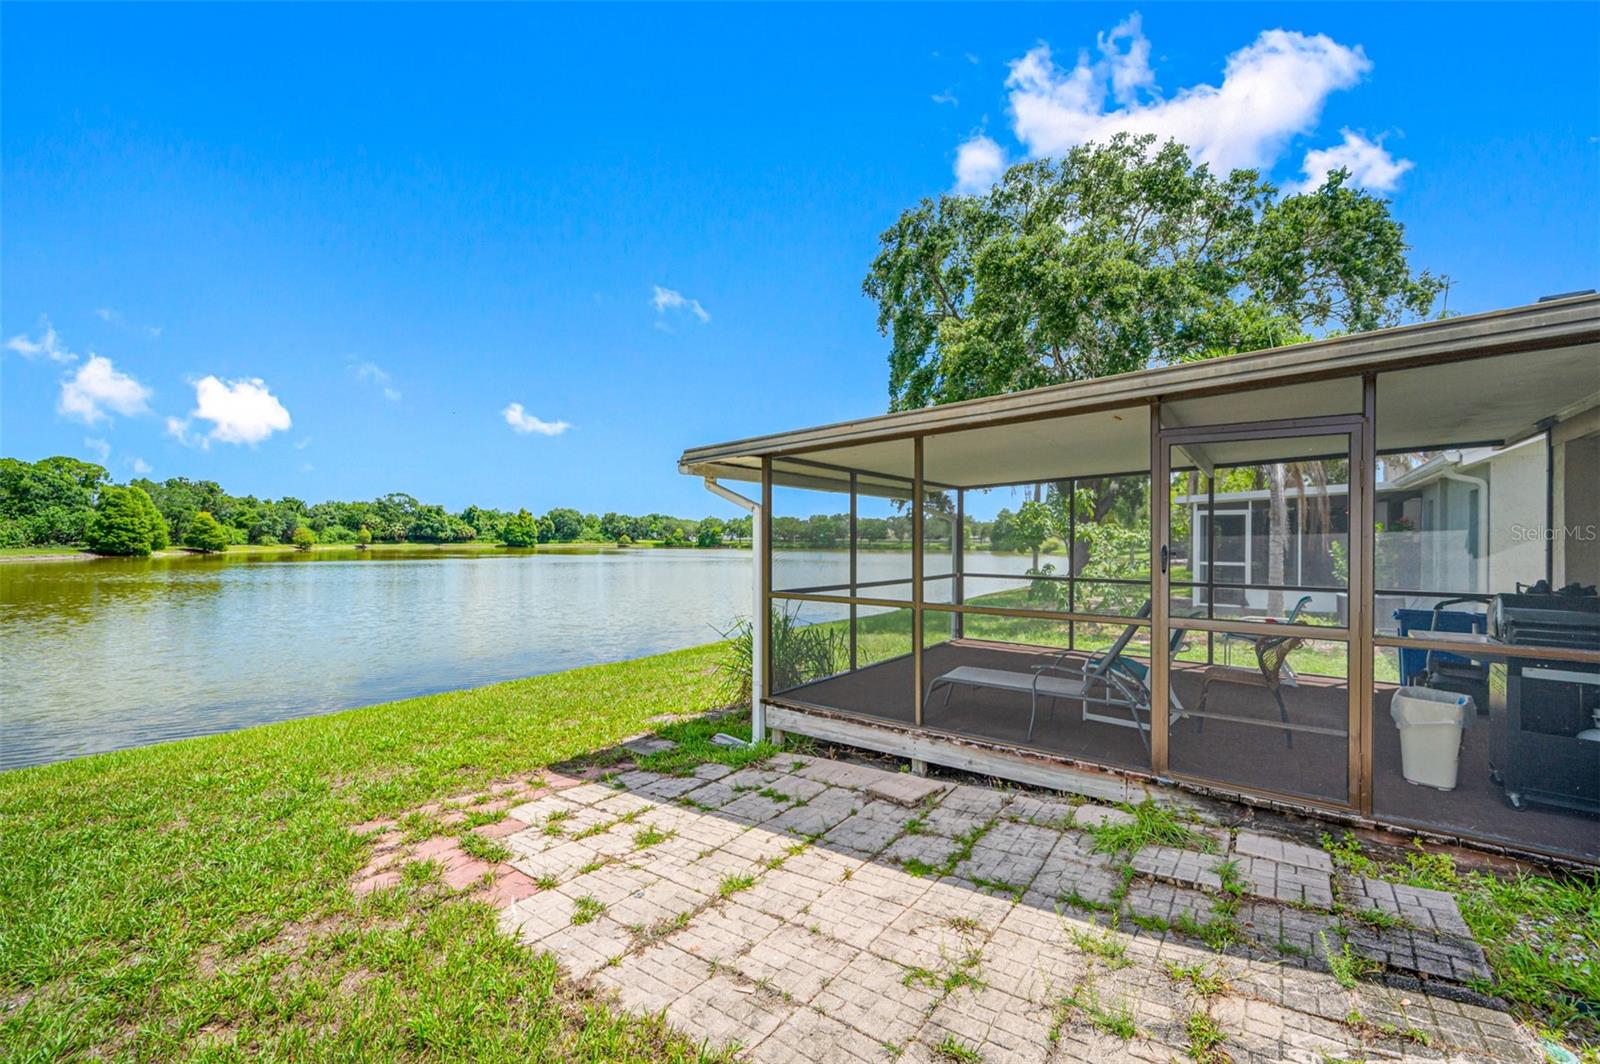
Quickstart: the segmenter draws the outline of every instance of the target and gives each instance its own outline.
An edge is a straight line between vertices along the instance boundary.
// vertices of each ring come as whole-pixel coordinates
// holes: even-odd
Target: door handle
[[[1160,570],[1162,574],[1166,574],[1168,570],[1169,549],[1167,545],[1163,544],[1160,551]]]

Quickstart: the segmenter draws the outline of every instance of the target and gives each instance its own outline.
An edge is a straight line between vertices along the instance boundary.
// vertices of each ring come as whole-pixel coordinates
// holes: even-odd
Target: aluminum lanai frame
[[[1359,389],[1359,409],[1337,418],[1293,415],[1272,423],[1235,425],[1247,431],[1308,433],[1324,428],[1350,432],[1353,494],[1348,628],[1349,684],[1355,693],[1348,759],[1350,810],[1363,819],[1374,816],[1371,729],[1374,657],[1385,648],[1452,649],[1448,641],[1379,635],[1372,615],[1373,491],[1377,454],[1377,374],[1529,351],[1600,357],[1600,297],[1588,295],[1511,309],[1001,396],[690,449],[680,458],[680,470],[716,482],[730,479],[759,483],[756,602],[808,596],[775,592],[771,580],[774,465],[815,464],[819,487],[846,477],[851,501],[851,547],[855,546],[855,500],[865,478],[909,480],[912,507],[911,596],[908,602],[862,598],[852,548],[846,602],[853,616],[858,603],[911,609],[914,713],[912,732],[924,732],[922,659],[925,614],[924,503],[929,487],[955,487],[958,513],[965,495],[962,486],[925,483],[925,444],[951,432],[1007,426],[1088,413],[1144,408],[1149,415],[1149,473],[1152,485],[1165,483],[1167,441],[1181,438],[1185,425],[1166,413],[1200,400],[1221,404],[1241,392],[1349,380]],[[910,441],[912,475],[830,467],[816,459],[820,450],[860,448],[893,441]],[[1162,547],[1169,541],[1170,509],[1152,487],[1151,598],[1166,603],[1169,581],[1161,566]],[[1155,699],[1151,712],[1152,777],[1170,779],[1165,700]],[[766,667],[756,681],[758,737],[768,704],[784,710],[780,719],[792,725],[808,711],[772,693]],[[1600,662],[1600,653],[1521,647],[1518,657]],[[1151,647],[1163,647],[1169,634],[1168,610],[1156,607],[1149,622]],[[1072,623],[1127,623],[1127,619],[1070,610],[1053,617]],[[1489,438],[1485,443],[1524,438],[1547,427],[1536,417],[1525,426]],[[1164,690],[1168,684],[1166,655],[1152,653],[1153,689]],[[1315,810],[1319,803],[1297,796],[1240,794]],[[968,611],[957,593],[951,603],[932,604],[960,624]],[[965,577],[958,533],[950,577],[958,588]],[[762,624],[759,660],[770,663],[770,631]],[[941,760],[915,756],[931,748],[907,739],[913,760]],[[1185,626],[1215,632],[1219,625],[1201,622]],[[985,757],[984,766],[1005,765]]]

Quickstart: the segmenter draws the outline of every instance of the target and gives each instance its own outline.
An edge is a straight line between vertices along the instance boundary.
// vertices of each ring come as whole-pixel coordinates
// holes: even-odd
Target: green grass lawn
[[[7,559],[61,556],[65,557],[83,553],[83,548],[70,546],[46,545],[44,546],[18,547],[8,547],[0,548],[0,560]]]
[[[967,638],[1049,647],[1068,647],[1069,625],[1064,621],[995,615],[967,614],[962,630]],[[858,660],[863,664],[911,652],[911,612],[907,608],[860,617],[857,624]],[[1288,659],[1298,675],[1348,678],[1348,663],[1344,644],[1330,641],[1301,644]],[[1126,625],[1111,623],[1077,623],[1073,646],[1088,653],[1108,648],[1119,638]],[[1037,608],[1028,600],[1026,587],[993,593],[973,599],[970,604],[1010,608]],[[1231,663],[1246,668],[1253,667],[1252,648],[1242,642],[1226,648],[1217,634],[1214,661]],[[954,615],[929,612],[924,617],[924,646],[931,646],[950,638],[949,618]],[[1207,661],[1206,633],[1190,632],[1175,657],[1179,662],[1202,663]],[[1397,682],[1397,658],[1386,653],[1375,660],[1375,681]],[[1149,660],[1149,633],[1142,629],[1126,652],[1132,657]],[[824,624],[843,629],[848,621],[831,621]]]
[[[397,887],[357,899],[348,884],[370,849],[348,827],[496,780],[527,776],[552,763],[614,744],[657,714],[706,710],[717,703],[722,687],[714,646],[0,774],[0,1058],[27,1061],[91,1055],[158,1061],[196,1059],[694,1060],[700,1051],[659,1022],[622,1017],[563,982],[553,966],[498,933],[489,906],[453,897],[423,870]]]

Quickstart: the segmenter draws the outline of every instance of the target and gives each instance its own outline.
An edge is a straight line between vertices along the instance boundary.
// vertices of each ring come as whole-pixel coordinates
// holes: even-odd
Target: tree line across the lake
[[[689,519],[654,513],[637,516],[609,512],[599,516],[560,506],[543,514],[469,506],[457,514],[398,492],[369,501],[308,503],[288,495],[277,500],[229,495],[217,482],[174,477],[159,482],[141,477],[121,486],[112,482],[104,466],[61,455],[33,462],[0,457],[0,548],[78,546],[103,554],[142,555],[177,544],[208,552],[234,545],[292,544],[306,549],[318,543],[355,544],[414,542],[441,544],[480,541],[526,548],[548,543],[651,544],[710,547],[749,543],[751,531],[750,517]]]

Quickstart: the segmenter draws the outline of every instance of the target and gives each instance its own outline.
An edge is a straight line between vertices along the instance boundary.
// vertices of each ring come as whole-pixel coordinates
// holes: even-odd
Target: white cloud
[[[959,98],[951,91],[946,91],[934,94],[930,97],[931,101],[937,104],[955,106],[959,106]]]
[[[1141,92],[1155,89],[1154,74],[1149,65],[1150,41],[1143,35],[1141,18],[1136,12],[1106,34],[1098,35],[1097,43],[1109,73],[1113,95],[1119,103],[1130,106],[1136,104]],[[1129,42],[1125,52],[1117,44],[1124,39]]]
[[[109,461],[111,450],[109,442],[103,439],[86,437],[83,442],[86,449],[94,456],[96,461],[103,465]]]
[[[86,362],[74,373],[63,380],[57,408],[62,415],[93,425],[107,418],[109,411],[128,416],[146,412],[152,391],[132,377],[116,370],[110,359],[91,354]]]
[[[152,472],[152,468],[150,464],[140,457],[134,457],[131,461],[130,465],[133,472],[139,476],[147,476]]]
[[[1335,146],[1308,151],[1303,164],[1304,179],[1290,185],[1286,192],[1303,192],[1319,187],[1332,170],[1347,169],[1353,184],[1376,191],[1391,191],[1397,187],[1400,177],[1415,165],[1409,160],[1396,159],[1381,145],[1381,139],[1373,140],[1349,129],[1342,129],[1343,142]]]
[[[43,318],[41,322],[41,334],[37,340],[30,339],[26,334],[19,334],[6,341],[5,348],[31,360],[42,357],[55,362],[68,363],[75,362],[78,356],[63,346],[48,318]]]
[[[132,332],[138,333],[153,339],[158,338],[162,332],[162,328],[158,326],[139,325],[131,322],[116,309],[107,307],[96,308],[94,312],[101,320]]]
[[[985,191],[997,182],[1005,170],[1006,162],[1002,148],[989,137],[979,134],[960,146],[957,151],[955,170],[957,192],[970,194]]]
[[[698,300],[686,297],[677,291],[657,285],[653,287],[652,304],[658,315],[657,326],[670,329],[667,323],[669,318],[691,316],[703,324],[708,323],[711,317]]]
[[[292,424],[289,412],[259,377],[225,382],[213,375],[194,382],[196,406],[187,419],[166,418],[166,431],[186,445],[194,443],[208,447],[211,442],[255,444],[267,439],[272,433],[289,429]],[[189,429],[193,419],[212,422],[212,427],[204,437],[191,437]]]
[[[1173,139],[1188,146],[1194,158],[1221,171],[1242,167],[1266,169],[1278,160],[1291,137],[1313,131],[1330,94],[1355,85],[1373,66],[1360,47],[1345,46],[1327,37],[1271,28],[1227,58],[1220,85],[1198,84],[1163,97],[1149,63],[1150,45],[1136,15],[1097,38],[1097,58],[1081,51],[1069,70],[1056,64],[1049,44],[1041,43],[1010,64],[1008,83],[1013,132],[1032,157],[1058,155],[1086,141],[1103,142],[1118,132],[1155,135],[1162,142]]]
[[[367,361],[354,366],[354,371],[357,379],[365,383],[369,383],[378,388],[385,399],[394,402],[400,402],[402,393],[392,385],[391,375],[373,362]]]
[[[562,421],[547,422],[527,412],[521,403],[513,402],[500,411],[504,420],[517,434],[528,434],[535,433],[547,436],[555,436],[565,432],[571,427],[569,423]]]

